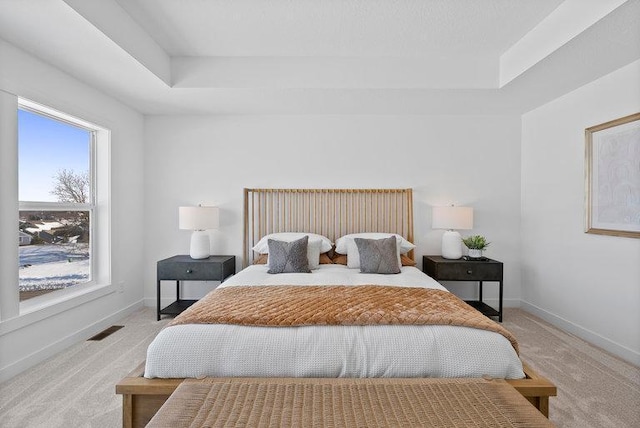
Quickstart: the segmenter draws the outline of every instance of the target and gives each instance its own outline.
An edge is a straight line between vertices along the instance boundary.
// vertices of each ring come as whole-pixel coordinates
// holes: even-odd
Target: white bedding
[[[148,347],[145,374],[148,378],[219,377],[478,377],[486,375],[496,378],[524,378],[522,364],[509,341],[498,333],[465,327],[450,326],[412,325],[266,327],[228,325],[176,325],[163,329]],[[350,269],[342,265],[324,265],[310,274],[268,274],[266,265],[252,265],[225,282],[220,287],[251,285],[389,285],[446,289],[414,267],[402,267],[402,273],[395,275],[361,274],[358,269]]]

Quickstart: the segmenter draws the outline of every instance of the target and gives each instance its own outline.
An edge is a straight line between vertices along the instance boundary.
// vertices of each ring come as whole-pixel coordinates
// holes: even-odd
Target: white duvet
[[[524,378],[521,362],[509,341],[498,333],[465,327],[451,326],[420,326],[414,325],[263,327],[229,325],[176,325],[163,329],[148,347],[145,378],[222,377],[480,377],[486,375],[496,378]],[[440,284],[414,267],[402,267],[402,273],[395,275],[361,274],[358,269],[350,269],[342,265],[324,265],[310,274],[267,274],[265,265],[255,265],[247,268],[223,283],[220,287],[251,285],[361,285],[372,284],[445,289]]]

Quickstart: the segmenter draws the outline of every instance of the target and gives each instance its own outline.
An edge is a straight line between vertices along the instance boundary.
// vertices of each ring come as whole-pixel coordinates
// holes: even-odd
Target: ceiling
[[[563,0],[518,1],[510,0],[485,1],[469,0],[343,0],[249,1],[225,0],[213,1],[139,0],[117,0],[118,4],[171,56],[237,56],[352,57],[421,56],[434,51],[452,51],[462,54],[477,52],[498,56],[512,45],[556,8]]]
[[[0,0],[0,38],[146,114],[519,114],[532,109],[640,58],[640,0]]]

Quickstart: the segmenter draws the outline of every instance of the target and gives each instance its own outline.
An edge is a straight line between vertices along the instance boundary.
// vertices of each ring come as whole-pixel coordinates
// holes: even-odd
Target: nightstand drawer
[[[222,264],[211,264],[196,262],[176,262],[174,263],[168,262],[158,264],[157,269],[157,276],[158,280],[168,279],[173,280],[222,280]]]
[[[442,280],[460,280],[481,281],[502,280],[502,263],[475,262],[473,263],[451,263],[439,264],[437,267],[437,279]]]

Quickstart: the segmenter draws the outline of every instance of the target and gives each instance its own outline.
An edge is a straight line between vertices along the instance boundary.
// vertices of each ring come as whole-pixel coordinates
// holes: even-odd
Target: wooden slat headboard
[[[280,232],[304,232],[320,234],[334,241],[345,234],[363,232],[385,232],[398,234],[413,242],[413,208],[412,189],[244,189],[244,266],[253,263],[254,253],[251,249],[264,235]]]

